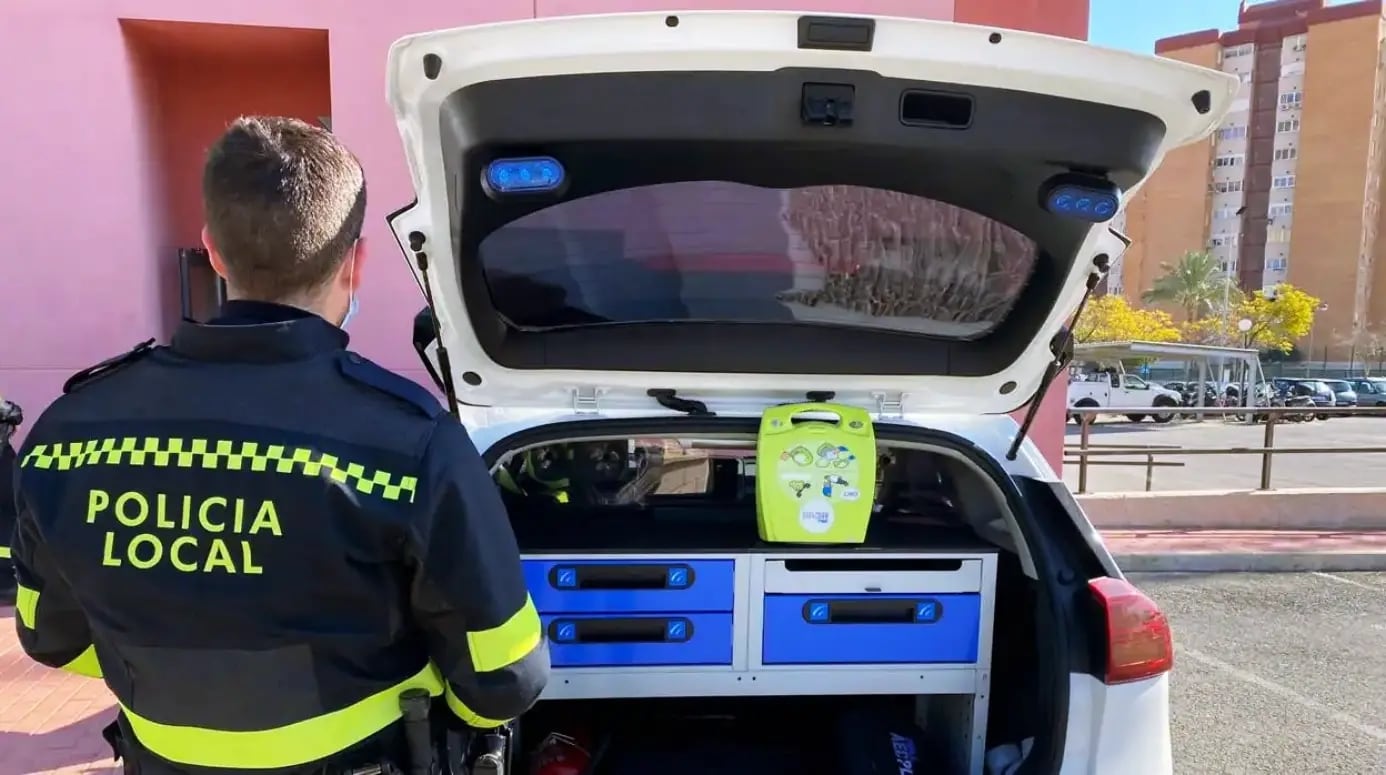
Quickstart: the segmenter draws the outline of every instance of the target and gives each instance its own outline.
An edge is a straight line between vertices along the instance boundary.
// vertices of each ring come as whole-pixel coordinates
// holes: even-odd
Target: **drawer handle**
[[[783,565],[786,571],[791,573],[802,572],[823,573],[846,572],[955,572],[961,570],[963,563],[962,559],[949,558],[874,559],[861,558],[852,559],[799,559],[783,561]]]
[[[934,624],[942,618],[943,606],[940,601],[928,598],[912,599],[864,600],[857,599],[843,600],[820,599],[807,601],[802,609],[803,619],[812,624]]]
[[[559,644],[669,643],[685,642],[691,639],[693,632],[693,622],[684,618],[643,618],[557,619],[550,623],[548,630],[550,641]]]
[[[557,565],[549,571],[548,580],[553,588],[566,591],[580,590],[585,591],[681,590],[691,588],[696,577],[692,567],[685,564],[630,564],[624,565],[584,564],[571,566]]]

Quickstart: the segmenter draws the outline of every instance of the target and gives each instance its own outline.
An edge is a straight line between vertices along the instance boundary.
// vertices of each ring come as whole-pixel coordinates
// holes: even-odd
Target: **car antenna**
[[[714,412],[709,411],[705,403],[697,400],[681,398],[677,396],[676,391],[672,389],[649,389],[646,394],[652,398],[661,406],[668,409],[681,412],[693,416],[715,416]]]
[[[1074,338],[1072,328],[1065,325],[1051,340],[1050,347],[1053,358],[1047,365],[1015,438],[1005,457],[1009,461],[1014,461],[1037,415],[1048,389],[1060,372],[1073,358]],[[1105,254],[1094,259],[1094,265],[1097,270],[1088,275],[1085,291],[1072,318],[1076,324],[1092,294],[1107,272],[1110,264]]]
[[[443,340],[427,270],[429,262],[428,254],[422,251],[427,237],[420,231],[411,231],[408,236],[409,248],[412,251],[422,279],[421,284],[437,344],[437,356],[442,385],[449,413],[460,420],[457,404],[458,404],[448,353]]]

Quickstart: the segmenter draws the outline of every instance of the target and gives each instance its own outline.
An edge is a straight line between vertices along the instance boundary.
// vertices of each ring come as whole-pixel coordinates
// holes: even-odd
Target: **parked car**
[[[1334,379],[1319,380],[1334,394],[1334,405],[1338,407],[1353,407],[1358,405],[1358,396],[1352,384],[1348,380]]]
[[[1305,422],[1314,420],[1316,416],[1313,411],[1316,405],[1311,396],[1311,391],[1309,387],[1286,381],[1279,383],[1262,383],[1263,391],[1258,391],[1256,402],[1257,407],[1292,408],[1307,410],[1303,412],[1287,412],[1279,415],[1277,419],[1292,422]],[[1269,420],[1269,415],[1265,413],[1253,414],[1254,421],[1261,422]]]
[[[1278,386],[1284,386],[1292,395],[1303,396],[1308,396],[1319,409],[1336,407],[1337,398],[1331,388],[1320,380],[1314,379],[1276,378],[1273,382]],[[1316,414],[1317,419],[1327,420],[1330,415],[1321,412]]]
[[[1173,409],[1181,405],[1181,397],[1179,393],[1114,367],[1085,374],[1081,378],[1070,381],[1068,389],[1068,405],[1072,408],[1104,407],[1126,415],[1131,422],[1141,422],[1148,416],[1158,423],[1167,423],[1175,417],[1174,411],[1156,412],[1132,412],[1131,409],[1167,408]],[[1074,422],[1081,422],[1081,415],[1073,414],[1071,418]]]
[[[1386,378],[1359,378],[1351,381],[1357,396],[1357,405],[1363,407],[1373,407],[1386,406]]]
[[[879,480],[839,481],[854,465],[847,442],[713,467],[694,489],[585,508],[579,499],[507,494],[535,605],[549,635],[554,674],[538,706],[519,720],[522,739],[539,740],[579,723],[615,772],[655,772],[672,759],[685,771],[814,770],[802,755],[843,756],[842,771],[881,770],[865,741],[882,740],[892,769],[981,772],[984,752],[1016,749],[1025,771],[1170,775],[1171,629],[1156,604],[1123,575],[1081,507],[1008,413],[1028,404],[1064,362],[1066,322],[1126,245],[1107,223],[1120,209],[1112,191],[1133,192],[1173,148],[1206,141],[1237,95],[1238,78],[1214,70],[1022,32],[895,18],[825,18],[786,13],[702,11],[550,18],[421,34],[396,42],[388,56],[387,90],[416,198],[388,220],[433,310],[416,344],[495,475],[550,448],[612,441],[598,457],[553,455],[563,465],[596,461],[618,479],[659,456],[613,465],[652,438],[665,450],[734,444],[758,456],[763,417],[773,432],[793,430],[780,405],[809,402],[808,419],[873,433]],[[786,523],[813,532],[843,516],[830,499],[868,500],[871,530],[861,548],[804,547],[761,540],[756,492],[763,482],[792,489]],[[884,714],[854,746],[840,744],[839,722],[860,711]],[[813,466],[825,468],[804,481],[782,475],[784,465]],[[686,758],[709,748],[721,767]],[[938,757],[917,738],[928,733],[943,745]],[[953,561],[909,566],[945,551]]]

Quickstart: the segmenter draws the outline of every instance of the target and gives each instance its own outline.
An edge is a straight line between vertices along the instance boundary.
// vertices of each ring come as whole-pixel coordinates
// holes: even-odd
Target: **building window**
[[[1281,76],[1286,77],[1305,73],[1305,65],[1303,61],[1285,63],[1281,69]]]
[[[1283,227],[1268,229],[1266,238],[1268,243],[1286,243],[1290,241],[1290,229]]]
[[[1272,181],[1272,188],[1277,189],[1287,189],[1295,187],[1295,175],[1286,175],[1288,176],[1275,177]]]
[[[1224,49],[1224,58],[1233,58],[1245,56],[1251,54],[1253,49],[1252,44],[1244,44]]]
[[[1272,218],[1283,217],[1291,215],[1293,210],[1293,203],[1281,203],[1279,204],[1271,204],[1268,209],[1268,217]]]
[[[1282,148],[1274,149],[1273,158],[1277,161],[1292,160],[1297,158],[1297,149],[1293,147]]]
[[[1212,218],[1216,220],[1224,220],[1234,218],[1236,217],[1236,209],[1229,207],[1221,207],[1214,210]]]
[[[1307,47],[1307,35],[1302,34],[1291,37],[1290,39],[1291,49],[1295,52],[1304,52]]]
[[[1214,158],[1214,168],[1228,168],[1242,165],[1244,158],[1242,154],[1228,154]]]
[[[1216,193],[1234,193],[1242,191],[1243,187],[1242,181],[1236,180],[1234,181],[1216,181],[1211,184],[1211,189]]]
[[[1220,270],[1225,274],[1231,274],[1237,270],[1237,262],[1235,259],[1230,261],[1224,261],[1220,263]]]
[[[1249,72],[1239,73],[1239,77],[1242,84],[1250,84],[1252,77],[1252,73]]]
[[[1270,258],[1266,263],[1266,268],[1271,271],[1284,271],[1287,267],[1287,259],[1283,257]]]
[[[1288,120],[1282,120],[1277,123],[1277,132],[1280,133],[1298,132],[1300,128],[1300,120],[1297,118],[1293,118]]]
[[[1299,108],[1302,106],[1303,93],[1299,91],[1292,91],[1283,93],[1279,95],[1279,102],[1281,110],[1287,110]]]
[[[1218,140],[1223,141],[1241,139],[1247,137],[1247,127],[1243,125],[1238,126],[1230,126],[1220,128],[1217,133]]]
[[[1226,234],[1224,235],[1215,235],[1209,238],[1209,243],[1210,247],[1237,247],[1239,240],[1238,235],[1232,234]]]

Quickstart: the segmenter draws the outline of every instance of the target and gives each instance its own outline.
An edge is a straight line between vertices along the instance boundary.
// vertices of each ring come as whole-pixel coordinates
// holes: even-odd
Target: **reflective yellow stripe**
[[[12,555],[10,547],[6,546],[0,546],[0,559],[10,559]]]
[[[253,731],[225,731],[163,724],[140,717],[122,705],[136,738],[153,753],[178,764],[235,769],[269,769],[297,766],[325,758],[369,737],[400,718],[399,695],[409,688],[425,688],[435,697],[443,693],[443,682],[435,667],[431,664],[413,678],[340,710],[278,728]]]
[[[449,685],[445,692],[445,701],[449,708],[457,717],[470,726],[477,728],[494,728],[503,725],[505,721],[492,720],[481,716],[470,709],[454,693]]]
[[[22,625],[31,630],[36,629],[36,614],[39,597],[39,592],[21,584],[17,586],[16,601],[16,608],[19,620]]]
[[[417,477],[398,475],[361,465],[310,448],[224,440],[144,437],[109,438],[35,445],[21,461],[21,467],[64,471],[85,466],[112,465],[164,468],[189,468],[293,474],[315,478],[324,477],[349,486],[364,494],[374,494],[386,500],[414,500],[418,482]]]
[[[488,672],[501,669],[519,661],[539,645],[543,633],[539,616],[531,598],[527,595],[525,603],[509,620],[495,628],[468,633],[467,638],[473,666],[477,672]]]
[[[103,674],[93,646],[89,646],[80,655],[62,667],[62,669],[76,674],[94,678],[102,678]]]

